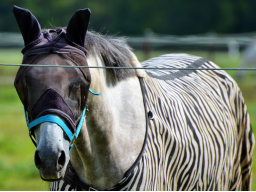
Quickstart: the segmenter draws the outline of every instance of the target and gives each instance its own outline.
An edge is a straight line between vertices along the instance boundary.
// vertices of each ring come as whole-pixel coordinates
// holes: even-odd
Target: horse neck
[[[119,82],[114,82],[108,77],[110,76],[105,69],[90,69],[92,80],[90,88],[95,92],[101,93],[101,96],[97,96],[90,94],[87,101],[89,111],[86,116],[86,124],[81,131],[81,135],[76,144],[76,148],[75,152],[71,154],[71,161],[81,180],[100,189],[106,189],[111,187],[118,183],[122,178],[124,174],[132,165],[136,160],[142,148],[144,142],[146,122],[142,95],[138,77],[131,77]],[[103,66],[103,62],[99,58],[93,59],[88,58],[89,65],[99,66]]]

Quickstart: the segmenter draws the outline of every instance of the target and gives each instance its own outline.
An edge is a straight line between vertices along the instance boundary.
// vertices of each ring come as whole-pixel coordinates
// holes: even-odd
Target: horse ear
[[[41,28],[39,23],[35,17],[29,10],[14,6],[13,8],[13,12],[15,16],[17,22],[24,40],[25,46],[37,39],[38,39],[41,34]]]
[[[91,12],[89,8],[85,9],[77,10],[70,20],[67,26],[67,28],[66,30],[68,38],[73,42],[83,47],[84,47],[84,43],[89,22]]]

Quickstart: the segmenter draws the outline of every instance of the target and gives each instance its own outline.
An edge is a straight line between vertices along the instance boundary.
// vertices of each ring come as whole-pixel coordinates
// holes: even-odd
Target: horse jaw
[[[41,176],[42,180],[49,181],[55,181],[63,179],[69,159],[69,141],[65,137],[65,135],[61,127],[54,123],[46,122],[34,128],[35,137],[37,142],[37,148],[35,152],[35,156],[34,158],[35,164]]]
[[[80,134],[76,141],[74,148],[71,152],[71,162],[74,169],[80,180],[100,190],[109,189],[118,183],[123,177],[125,173],[134,163],[141,152],[145,137],[146,129],[146,120],[140,84],[137,77],[130,77],[123,81],[111,84],[107,70],[100,70],[92,68],[90,70],[92,81],[90,87],[93,91],[103,94],[100,96],[89,94],[87,101],[88,109],[85,124],[81,130]],[[89,55],[87,58],[87,62],[89,66],[102,66],[103,61],[99,56],[92,57]]]

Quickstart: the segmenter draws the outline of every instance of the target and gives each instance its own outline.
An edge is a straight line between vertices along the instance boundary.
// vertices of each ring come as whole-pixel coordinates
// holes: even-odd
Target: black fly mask
[[[56,123],[64,129],[71,143],[77,137],[82,125],[86,108],[86,102],[89,91],[89,88],[91,80],[89,69],[65,69],[68,75],[72,77],[71,73],[75,72],[73,80],[72,78],[68,80],[72,81],[79,76],[79,90],[76,95],[66,96],[67,93],[54,85],[41,83],[42,79],[37,79],[40,77],[35,74],[30,74],[31,67],[21,66],[17,74],[14,85],[24,106],[27,121],[29,129],[33,136],[33,127],[43,122],[52,122]],[[86,57],[87,52],[84,47],[84,41],[89,21],[90,13],[90,9],[79,10],[74,14],[69,23],[66,30],[62,29],[56,31],[54,30],[49,30],[41,34],[41,28],[36,18],[27,10],[15,6],[13,10],[24,40],[25,48],[21,51],[24,55],[23,59],[23,63],[27,64],[32,63],[39,59],[46,57],[51,54],[56,54],[69,61],[74,65],[80,65],[87,66]],[[60,76],[60,78],[56,77],[52,69],[47,74],[47,69],[41,69],[45,72],[43,77],[54,79],[52,82],[64,81],[64,77]],[[34,89],[30,94],[27,84],[33,84]],[[39,82],[38,87],[35,86],[35,79]],[[28,81],[24,83],[21,79],[25,79]],[[52,38],[52,33],[56,34],[54,38]],[[70,103],[75,103],[75,105],[70,106]],[[40,98],[38,95],[39,91],[41,94]]]

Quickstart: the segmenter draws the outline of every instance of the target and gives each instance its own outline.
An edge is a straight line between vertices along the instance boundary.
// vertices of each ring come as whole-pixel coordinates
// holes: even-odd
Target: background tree
[[[85,8],[89,7],[92,12],[90,28],[105,33],[125,35],[139,35],[143,34],[146,28],[150,28],[156,33],[181,35],[190,34],[198,34],[213,31],[219,33],[239,33],[256,31],[256,25],[255,21],[256,13],[256,0],[214,0],[210,1],[200,0],[146,0],[69,0],[15,0],[2,0],[0,3],[0,31],[5,32],[19,31],[12,12],[12,7],[15,5],[29,9],[38,19],[43,28],[51,28],[59,26],[66,26],[69,19],[77,9]]]

